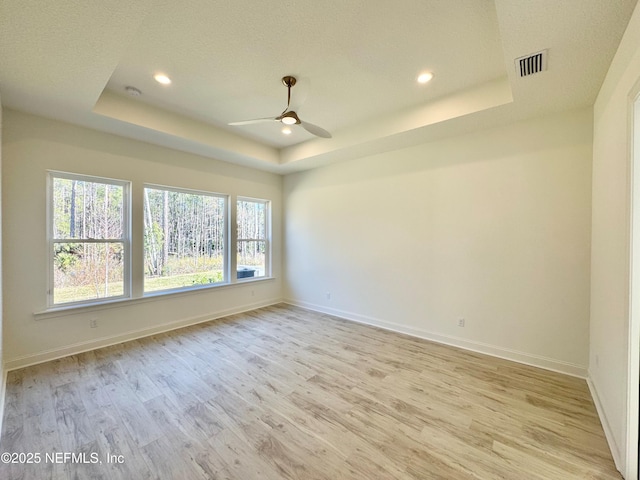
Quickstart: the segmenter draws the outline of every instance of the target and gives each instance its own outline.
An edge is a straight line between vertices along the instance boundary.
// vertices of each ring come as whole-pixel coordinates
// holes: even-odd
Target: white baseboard
[[[623,457],[614,435],[602,404],[596,387],[591,378],[590,373],[586,380],[601,423],[616,467],[622,473],[623,462],[622,461]]]
[[[421,329],[362,315],[300,301],[285,299],[284,303],[315,311],[332,315],[348,320],[377,327],[452,346],[536,367],[585,379],[587,378],[587,367],[531,354],[452,336],[440,334]]]
[[[72,355],[145,337],[156,334],[178,329],[184,327],[218,319],[224,317],[283,302],[278,298],[244,305],[200,316],[186,318],[142,329],[131,331],[121,334],[99,338],[62,347],[5,360],[5,372],[45,362]]]

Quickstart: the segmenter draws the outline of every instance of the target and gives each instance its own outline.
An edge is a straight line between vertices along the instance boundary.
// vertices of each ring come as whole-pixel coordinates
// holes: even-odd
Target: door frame
[[[627,379],[627,416],[625,466],[624,476],[627,480],[638,479],[640,403],[640,78],[631,91],[629,97],[629,143],[630,165],[630,205],[629,294],[628,364]]]

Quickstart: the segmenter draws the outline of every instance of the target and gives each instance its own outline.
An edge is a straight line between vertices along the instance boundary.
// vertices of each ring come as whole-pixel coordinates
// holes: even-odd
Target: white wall
[[[6,109],[4,114],[2,183],[4,283],[4,334],[6,338],[4,356],[8,368],[14,367],[122,340],[158,330],[272,303],[281,299],[282,178],[277,175],[258,171],[155,146]],[[46,173],[50,169],[129,180],[133,182],[133,249],[142,249],[142,188],[143,182],[231,194],[232,203],[238,194],[272,200],[273,218],[273,273],[276,280],[267,280],[133,302],[101,310],[85,309],[55,317],[35,318],[33,314],[46,308]],[[88,322],[93,317],[97,317],[99,328],[91,329]],[[134,275],[142,276],[142,264],[134,264]]]
[[[592,111],[586,109],[350,161],[285,177],[285,298],[292,303],[362,321],[578,375],[586,375],[588,355],[591,157],[592,153]],[[465,318],[466,327],[457,327],[458,318]]]
[[[614,457],[621,470],[625,471],[624,456],[628,426],[626,422],[627,398],[627,360],[629,333],[629,230],[630,208],[630,128],[630,94],[640,78],[640,6],[636,8],[594,106],[594,122],[592,248],[590,347],[589,372],[593,388],[600,404],[605,429],[608,433]]]

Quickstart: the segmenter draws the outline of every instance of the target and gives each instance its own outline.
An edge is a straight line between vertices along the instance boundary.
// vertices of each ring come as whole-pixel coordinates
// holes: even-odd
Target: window
[[[270,210],[268,201],[244,198],[239,198],[237,204],[237,277],[240,281],[245,278],[268,276],[269,272],[269,222]]]
[[[226,196],[208,193],[171,189],[156,186],[144,188],[144,293],[157,291],[201,286],[228,281],[228,277],[225,273],[226,257],[225,243],[227,239],[226,231],[227,205]]]
[[[232,247],[229,215],[231,211],[228,195],[151,185],[142,188],[143,201],[131,202],[131,182],[69,173],[49,171],[47,182],[47,246],[49,254],[47,306],[51,308],[92,305],[132,297],[132,292],[165,293],[232,283],[230,271]],[[239,282],[251,279],[270,276],[270,204],[268,200],[238,197],[234,221],[237,225],[237,278]],[[133,217],[141,219],[143,237],[132,239],[131,220],[132,203],[137,209]],[[136,257],[134,264],[144,267],[144,274],[131,276],[132,255],[138,255],[138,244],[142,258]]]
[[[49,306],[77,303],[87,303],[130,295],[129,266],[129,182],[54,172],[49,172],[49,233],[48,237],[50,261],[49,290]]]

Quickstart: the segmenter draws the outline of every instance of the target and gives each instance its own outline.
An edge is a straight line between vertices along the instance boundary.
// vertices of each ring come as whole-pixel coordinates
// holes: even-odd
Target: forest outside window
[[[227,282],[228,278],[225,267],[227,265],[225,243],[227,239],[227,197],[223,195],[161,187],[149,186],[144,189],[144,293],[199,287]]]
[[[237,202],[237,279],[241,280],[256,277],[264,277],[269,275],[270,251],[269,239],[270,225],[269,226],[270,216],[269,202],[264,200],[245,198],[239,198]]]
[[[129,258],[130,246],[129,223],[129,182],[55,172],[50,172],[48,181],[49,189],[48,237],[50,261],[49,272],[48,305],[54,307],[76,304],[85,304],[130,296],[130,279]]]

